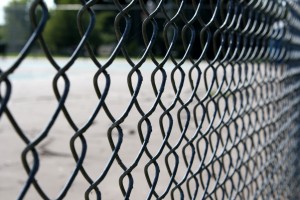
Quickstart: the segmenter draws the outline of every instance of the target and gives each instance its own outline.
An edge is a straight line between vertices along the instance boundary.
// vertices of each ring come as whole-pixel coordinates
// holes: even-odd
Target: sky
[[[6,6],[9,2],[9,0],[0,0],[0,24],[4,24],[4,9],[3,11],[4,6]]]
[[[11,0],[0,0],[0,23],[1,25],[4,24],[4,7],[8,4],[9,4],[10,1],[13,1]],[[49,7],[53,7],[54,3],[54,0],[44,0],[48,6]]]

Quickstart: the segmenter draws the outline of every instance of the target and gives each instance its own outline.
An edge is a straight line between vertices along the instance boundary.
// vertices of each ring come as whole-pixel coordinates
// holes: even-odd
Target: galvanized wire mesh
[[[136,1],[120,2],[116,0],[112,4],[118,12],[115,17],[114,26],[117,43],[110,55],[105,61],[95,56],[89,38],[97,19],[94,10],[98,0],[82,1],[77,17],[78,29],[81,39],[66,63],[61,66],[52,55],[43,37],[43,31],[47,23],[49,13],[43,0],[35,0],[30,5],[29,12],[34,30],[15,61],[7,68],[2,68],[0,78],[1,90],[0,119],[6,117],[16,133],[26,146],[21,153],[23,167],[28,176],[17,198],[24,199],[31,189],[43,199],[53,198],[41,184],[38,175],[42,164],[40,146],[52,133],[53,126],[62,118],[70,125],[69,149],[74,161],[72,172],[54,198],[59,199],[67,197],[79,177],[84,178],[87,185],[85,193],[77,199],[85,198],[110,199],[105,197],[109,191],[102,188],[105,183],[125,199],[298,199],[299,176],[298,171],[299,135],[300,71],[299,66],[300,2],[289,0],[232,0],[152,1]],[[55,72],[52,85],[57,102],[47,124],[37,136],[32,138],[25,132],[9,106],[12,90],[14,85],[10,78],[27,58],[30,50],[37,41]],[[98,100],[92,113],[82,126],[77,124],[66,103],[72,83],[68,75],[83,48],[97,70],[93,78],[93,87]],[[97,118],[102,123],[100,130],[105,131],[107,140],[97,143],[101,146],[108,143],[110,147],[110,155],[104,158],[105,165],[92,172],[87,170],[86,158],[89,152],[89,143],[86,138],[88,132]],[[125,111],[117,115],[112,112],[111,99],[120,97],[109,97],[113,78],[108,71],[121,58],[128,67],[125,74],[130,97],[121,102]],[[125,142],[130,136],[124,133],[126,121],[134,121],[136,133],[135,137],[139,141],[134,152],[125,152],[130,147]],[[132,56],[129,49],[130,43],[141,39],[142,45],[139,58]],[[139,10],[141,19],[140,25],[134,23],[132,11]],[[150,93],[153,97],[146,106],[142,98],[145,93]],[[152,90],[143,92],[144,79],[149,80]],[[117,175],[118,182],[108,182],[116,172],[115,168],[122,172]],[[83,24],[82,16],[89,14],[88,24]],[[139,184],[137,172],[143,175],[141,179],[147,184]],[[153,66],[149,71],[143,72],[145,65]],[[129,156],[133,158],[130,162],[123,161]],[[153,140],[154,135],[159,135],[160,140]],[[42,15],[37,16],[37,10],[41,11]],[[183,53],[178,53],[179,48],[183,48]],[[159,55],[153,49],[160,49]],[[143,197],[138,195],[146,190]],[[132,29],[137,35],[132,36]]]

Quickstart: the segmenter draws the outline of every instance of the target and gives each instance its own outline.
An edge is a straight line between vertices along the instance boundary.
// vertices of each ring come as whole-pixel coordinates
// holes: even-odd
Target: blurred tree
[[[4,8],[5,16],[5,24],[3,28],[3,39],[8,46],[8,51],[13,52],[19,52],[20,50],[26,42],[29,37],[30,31],[31,26],[30,25],[27,4],[28,1],[24,0],[13,0]]]
[[[0,41],[3,42],[4,38],[5,33],[4,35],[5,28],[4,25],[1,25],[0,28]]]
[[[62,54],[67,53],[73,48],[77,46],[81,38],[78,30],[77,23],[77,15],[78,11],[72,10],[54,10],[50,12],[50,18],[44,31],[44,36],[47,43],[52,50],[57,53]],[[113,26],[112,26],[114,18],[116,14],[112,11],[102,11],[96,14],[96,22],[93,31],[88,39],[96,55],[98,47],[102,44],[106,44],[114,42],[115,39]],[[55,3],[59,5],[66,4],[80,4],[80,0],[55,0]],[[85,13],[81,21],[84,29],[86,29],[88,25],[90,18],[89,14]]]
[[[61,4],[81,4],[81,1],[79,0],[54,0],[55,4],[58,4],[56,5]]]
[[[47,24],[43,34],[45,39],[47,43],[51,49],[52,50],[59,53],[64,53],[60,51],[64,51],[68,48],[72,48],[72,47],[77,45],[80,40],[80,36],[77,29],[76,18],[76,14],[78,14],[74,11],[63,11],[60,10],[56,11],[51,11],[50,14],[50,19]]]

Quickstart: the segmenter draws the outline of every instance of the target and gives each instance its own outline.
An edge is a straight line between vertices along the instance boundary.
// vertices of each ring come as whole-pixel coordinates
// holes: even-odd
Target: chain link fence
[[[96,0],[81,1],[71,7],[65,5],[57,6],[58,10],[69,8],[77,15],[70,15],[76,28],[69,33],[79,36],[68,46],[60,46],[58,33],[63,32],[69,24],[58,23],[54,31],[47,35],[47,30],[55,16],[42,0],[34,0],[27,6],[32,32],[16,58],[7,58],[2,61],[0,80],[1,97],[0,101],[1,173],[0,195],[4,198],[31,199],[299,199],[299,156],[300,50],[300,2],[296,0],[249,0],[127,1],[100,2]],[[30,58],[31,51],[42,52],[42,58]],[[11,164],[4,160],[21,158],[21,161]],[[22,70],[29,70],[27,77],[21,77]],[[30,76],[39,72],[39,82]],[[52,55],[61,53],[69,58],[62,58]],[[29,100],[38,93],[39,99]],[[11,182],[14,189],[6,189]],[[102,36],[96,40],[91,39],[98,35]]]

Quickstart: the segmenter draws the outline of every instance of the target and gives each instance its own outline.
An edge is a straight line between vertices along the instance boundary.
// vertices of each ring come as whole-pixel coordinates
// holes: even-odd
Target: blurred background
[[[157,31],[155,43],[152,49],[152,53],[157,57],[163,57],[166,53],[169,45],[167,41],[173,41],[174,33],[177,31],[176,39],[174,40],[175,46],[172,51],[172,55],[176,57],[181,57],[185,54],[184,46],[187,46],[192,33],[190,30],[183,32],[183,29],[187,21],[191,19],[195,13],[196,7],[193,7],[191,1],[187,1],[181,15],[175,18],[174,22],[171,26],[165,27],[175,15],[180,5],[174,0],[164,1],[164,10],[160,9],[154,18],[158,29],[154,31],[152,21],[145,25],[144,30],[147,34],[147,42],[143,36],[143,21],[147,18],[146,9],[148,13],[152,13],[158,5],[154,0],[144,0],[144,12],[138,2],[129,12],[131,25],[126,44],[124,46],[129,54],[134,57],[140,57],[146,49],[153,32]],[[49,48],[54,55],[63,56],[69,56],[74,50],[80,41],[81,37],[78,30],[77,13],[82,7],[79,0],[45,0],[49,10],[49,19],[43,33],[43,36]],[[28,10],[29,6],[32,2],[27,0],[9,0],[0,2],[0,53],[3,55],[16,55],[22,48],[32,33],[33,29]],[[88,40],[91,45],[93,50],[96,55],[106,57],[110,55],[118,41],[114,26],[116,16],[119,12],[113,1],[104,0],[100,0],[92,8],[95,14],[95,23],[94,28]],[[198,45],[193,45],[191,55],[194,58],[198,58],[201,52],[200,37],[200,31],[203,27],[198,19],[191,24],[195,32],[195,38],[194,42]],[[214,5],[210,5],[207,1],[203,1],[201,19],[205,24],[212,18]],[[86,29],[90,20],[89,12],[85,12],[80,22],[84,29]],[[121,33],[124,31],[126,23],[125,18],[123,17],[117,24]],[[37,44],[30,52],[36,55],[43,55],[42,51]],[[213,43],[207,50],[207,57],[212,59],[215,54],[213,48]],[[216,23],[210,25],[210,32],[213,34],[217,28]],[[120,0],[119,3],[123,6],[128,4],[127,0]],[[36,13],[37,18],[42,15],[41,10]],[[82,56],[88,55],[83,48],[82,50]],[[207,40],[208,34],[204,34],[203,39]],[[214,38],[215,43],[219,42],[216,36]],[[226,11],[226,5],[223,10]]]

